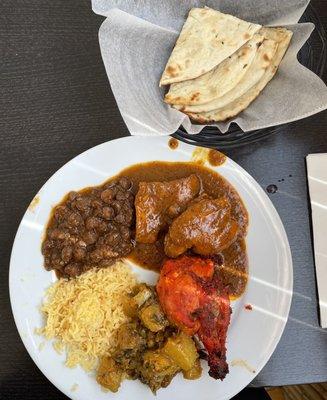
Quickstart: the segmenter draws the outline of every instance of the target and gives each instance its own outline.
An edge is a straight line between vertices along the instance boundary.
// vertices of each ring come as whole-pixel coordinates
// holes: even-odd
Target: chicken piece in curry
[[[165,253],[170,257],[174,258],[184,253],[191,248],[195,253],[203,255],[209,255],[218,254],[223,250],[230,246],[235,240],[239,231],[237,222],[231,217],[231,206],[226,197],[214,200],[210,199],[206,199],[196,202],[188,207],[182,214],[173,221],[165,238]]]
[[[116,347],[111,354],[101,359],[97,373],[97,380],[100,385],[113,392],[117,392],[123,379],[138,379],[149,386],[154,393],[159,389],[168,385],[177,373],[183,372],[185,379],[196,379],[200,377],[202,371],[196,346],[192,338],[186,334],[179,331],[177,327],[168,321],[159,303],[155,289],[142,283],[136,287],[131,295],[127,297],[124,307],[125,312],[132,320],[120,326],[116,333]]]
[[[187,177],[167,182],[140,182],[139,189],[135,199],[136,221],[136,241],[142,243],[154,243],[156,240],[160,231],[168,227],[174,219],[183,212],[190,201],[197,197],[201,189],[201,185],[200,181],[196,175],[191,175]]]

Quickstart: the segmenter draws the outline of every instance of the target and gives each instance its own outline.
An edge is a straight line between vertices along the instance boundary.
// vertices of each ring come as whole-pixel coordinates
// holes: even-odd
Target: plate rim
[[[225,161],[230,163],[232,167],[236,168],[242,172],[246,179],[252,183],[260,196],[262,196],[270,205],[270,210],[273,214],[274,219],[278,222],[279,230],[282,235],[285,251],[285,256],[287,259],[289,282],[289,286],[285,289],[291,293],[285,307],[285,318],[281,322],[281,326],[277,335],[274,336],[274,340],[272,345],[270,345],[270,350],[262,360],[259,367],[257,367],[248,385],[255,379],[267,363],[275,351],[277,346],[280,341],[285,329],[288,320],[293,297],[294,273],[292,255],[288,237],[283,223],[274,205],[269,197],[260,185],[243,167],[227,156]],[[30,203],[29,203],[19,223],[13,242],[12,248],[10,256],[8,280],[10,304],[16,328],[28,354],[41,373],[59,390],[69,398],[79,400],[78,392],[72,393],[67,390],[61,382],[54,382],[49,373],[43,371],[33,353],[29,351],[29,346],[22,332],[18,326],[18,313],[15,305],[13,289],[13,256],[20,232],[22,224],[29,210]],[[79,157],[114,142],[127,142],[139,139],[145,136],[126,136],[124,137],[106,141],[90,148],[78,154],[70,159],[54,172],[44,183],[35,194],[32,201],[50,181],[56,178],[65,167]],[[146,137],[146,140],[158,140],[158,145],[160,145],[162,140],[168,140],[171,138],[163,136],[157,137]],[[185,147],[191,151],[200,146],[194,146],[185,142],[179,141],[181,145]],[[234,396],[247,386],[238,389],[223,399],[227,400]],[[206,164],[207,167],[216,171],[215,167]]]

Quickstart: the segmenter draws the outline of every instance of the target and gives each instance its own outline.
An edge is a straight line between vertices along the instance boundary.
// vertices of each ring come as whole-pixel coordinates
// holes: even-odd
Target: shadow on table
[[[49,382],[36,368],[33,368],[33,372],[29,371],[22,371],[19,367],[16,372],[7,377],[3,378],[0,383],[0,399],[7,400],[68,400],[68,398],[52,385]],[[21,379],[18,377],[21,376]]]
[[[268,394],[265,389],[261,388],[246,388],[243,390],[237,395],[232,398],[232,400],[246,400],[250,399],[251,400],[271,400],[270,396]]]

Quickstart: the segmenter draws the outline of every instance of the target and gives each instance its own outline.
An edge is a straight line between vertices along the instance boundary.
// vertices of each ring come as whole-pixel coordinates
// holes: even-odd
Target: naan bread
[[[236,86],[241,80],[251,65],[255,57],[258,48],[264,39],[263,35],[255,34],[254,37],[245,44],[237,51],[213,69],[200,77],[186,81],[172,84],[169,91],[165,97],[165,102],[169,104],[182,105],[202,105],[222,96]]]
[[[194,122],[197,122],[201,124],[212,122],[224,121],[233,117],[240,113],[250,105],[252,101],[254,101],[269,82],[274,76],[286,52],[292,37],[292,32],[284,28],[262,28],[261,33],[263,33],[267,40],[272,40],[278,43],[277,49],[272,61],[259,81],[240,97],[223,107],[208,112],[194,113],[186,112]]]
[[[212,101],[205,104],[192,106],[173,106],[176,108],[184,112],[198,113],[202,112],[206,112],[219,109],[226,106],[243,95],[262,79],[267,69],[270,65],[276,52],[278,45],[276,41],[268,39],[264,39],[262,35],[262,42],[257,51],[253,61],[245,74],[238,84],[238,85],[224,95]]]
[[[245,43],[252,38],[252,37],[262,26],[244,21],[233,16],[208,8],[192,8],[169,59],[160,81],[160,86],[196,78],[204,74],[212,69],[240,48]]]

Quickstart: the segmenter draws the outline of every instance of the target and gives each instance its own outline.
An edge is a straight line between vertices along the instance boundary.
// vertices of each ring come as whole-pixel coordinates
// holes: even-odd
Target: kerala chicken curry
[[[129,258],[145,268],[157,271],[161,269],[163,261],[170,257],[176,257],[190,250],[201,255],[220,254],[224,261],[219,266],[221,278],[226,286],[229,286],[230,295],[234,298],[241,296],[245,289],[247,283],[248,267],[245,239],[248,223],[248,214],[240,197],[236,191],[224,178],[214,171],[197,163],[172,163],[155,161],[132,166],[122,171],[120,175],[129,179],[133,184],[132,191],[135,196],[136,227],[135,246]]]
[[[59,278],[78,279],[87,271],[91,275],[102,268],[108,268],[119,260],[129,259],[142,267],[158,272],[159,278],[155,287],[140,284],[132,288],[124,302],[124,310],[127,320],[115,331],[116,347],[101,356],[97,373],[97,380],[103,387],[116,392],[123,378],[137,379],[146,384],[155,392],[162,387],[166,387],[178,372],[182,372],[186,379],[197,379],[201,374],[200,355],[208,361],[209,375],[216,379],[224,379],[229,370],[226,355],[226,338],[231,315],[230,300],[240,297],[245,289],[248,277],[248,261],[245,241],[248,224],[248,214],[238,193],[225,179],[216,172],[196,162],[178,162],[174,163],[154,161],[130,166],[100,186],[86,188],[78,192],[71,192],[53,210],[42,246],[46,270],[55,270]]]

